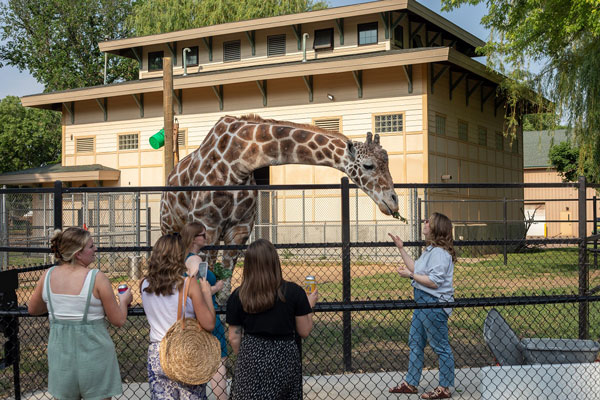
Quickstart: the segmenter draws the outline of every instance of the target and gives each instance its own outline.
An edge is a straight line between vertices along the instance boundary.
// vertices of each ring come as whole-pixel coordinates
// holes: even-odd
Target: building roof
[[[546,168],[551,167],[551,164],[548,155],[551,146],[557,144],[567,141],[570,139],[568,132],[565,128],[561,130],[547,131],[527,131],[523,132],[523,152],[524,168]]]
[[[132,58],[136,58],[132,48],[182,41],[249,31],[297,25],[322,21],[341,19],[370,14],[376,14],[394,11],[407,11],[413,15],[447,32],[474,49],[483,46],[485,42],[446,19],[413,0],[379,0],[353,5],[300,13],[235,22],[160,34],[108,41],[99,43],[100,51]]]
[[[119,179],[121,171],[98,164],[73,166],[63,166],[60,164],[51,164],[45,166],[0,174],[0,185],[14,185],[33,184],[53,182],[59,180],[67,182],[92,181],[115,181]]]
[[[173,76],[173,90],[215,86],[268,79],[276,79],[337,73],[354,72],[360,64],[360,70],[375,69],[438,62],[446,62],[464,69],[483,78],[496,83],[500,82],[502,76],[489,70],[482,64],[449,47],[428,47],[424,48],[403,49],[332,57],[303,61],[294,61],[278,64],[272,64],[193,73],[186,76]],[[21,98],[22,106],[62,110],[62,103],[163,91],[163,77],[158,77],[119,83],[26,96]]]

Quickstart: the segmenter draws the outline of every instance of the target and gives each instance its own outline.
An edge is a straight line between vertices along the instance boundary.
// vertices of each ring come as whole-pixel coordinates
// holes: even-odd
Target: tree
[[[304,0],[247,0],[243,1],[235,0],[181,0],[176,2],[169,0],[147,0],[135,3],[131,14],[127,20],[127,24],[137,36],[155,34],[243,20],[281,15],[327,8],[327,3],[322,1]]]
[[[98,85],[103,84],[104,58],[98,47],[98,43],[108,38],[115,39],[131,36],[131,32],[125,28],[124,19],[131,9],[131,0],[47,0],[43,1],[31,0],[9,0],[7,5],[0,5],[0,39],[6,42],[0,45],[0,67],[5,64],[14,66],[21,70],[28,70],[34,78],[44,85],[46,92]],[[107,76],[107,83],[136,77],[138,66],[134,61],[120,57],[109,57]]]
[[[519,108],[523,103],[523,98],[536,105],[539,112],[547,112],[549,107],[544,97],[553,102],[558,120],[566,120],[572,129],[579,156],[584,162],[579,162],[578,168],[581,173],[584,165],[588,165],[597,176],[600,172],[600,0],[524,0],[515,2],[511,0],[485,0],[489,11],[482,19],[482,24],[491,31],[491,38],[479,52],[487,56],[488,65],[507,76],[502,88],[508,96],[509,112],[507,125],[513,132],[519,121]],[[445,11],[465,4],[477,5],[484,0],[442,0]],[[530,62],[542,63],[544,68],[538,73],[528,72]]]
[[[39,167],[45,164],[60,161],[61,147],[61,125],[60,114],[50,111],[23,107],[18,97],[8,96],[0,101],[0,157],[1,161],[0,168],[1,173],[29,168]]]
[[[588,183],[599,183],[600,181],[598,176],[591,172],[592,170],[588,159],[584,164],[580,166],[580,154],[579,149],[575,148],[568,140],[555,145],[551,146],[548,156],[552,166],[557,169],[564,181],[576,182],[579,176],[583,174],[585,176]]]

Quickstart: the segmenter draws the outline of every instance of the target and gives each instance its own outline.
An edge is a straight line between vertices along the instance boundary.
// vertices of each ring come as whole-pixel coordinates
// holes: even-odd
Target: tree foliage
[[[579,163],[579,159],[580,153],[578,149],[572,145],[568,140],[555,145],[551,146],[548,156],[551,164],[558,172],[564,181],[576,182],[581,174],[585,176],[588,183],[599,183],[600,181],[599,177],[592,172],[593,169],[589,163],[589,160],[583,164],[583,168],[580,168]]]
[[[18,97],[8,96],[0,101],[0,160],[0,173],[42,166],[47,163],[60,161],[61,145],[61,125],[60,114],[50,111],[23,107]]]
[[[302,0],[247,0],[243,1],[235,0],[181,0],[177,1],[165,0],[146,0],[135,3],[131,14],[127,20],[127,24],[137,36],[162,33],[251,19],[282,15],[326,8],[328,4],[324,1]]]
[[[487,56],[488,65],[506,75],[508,79],[502,85],[508,96],[509,102],[508,127],[514,129],[519,122],[518,117],[523,98],[536,105],[539,112],[548,112],[548,106],[543,97],[553,102],[557,120],[566,120],[573,131],[576,145],[579,151],[578,169],[581,173],[587,164],[596,175],[600,174],[600,0],[547,0],[543,2],[536,0],[485,0],[488,10],[481,23],[492,32],[490,39],[480,52]],[[442,0],[446,10],[465,4],[476,5],[484,0]],[[542,70],[537,73],[528,72],[531,62],[544,64]]]
[[[7,4],[0,6],[0,39],[5,41],[0,47],[0,67],[4,64],[15,66],[21,71],[26,70],[39,82],[43,84],[46,92],[97,85],[103,84],[104,58],[98,47],[98,43],[108,38],[115,39],[131,36],[131,32],[125,28],[124,19],[131,9],[131,0],[8,0]],[[107,83],[125,79],[131,79],[136,76],[138,65],[131,60],[119,57],[109,57],[107,76]]]

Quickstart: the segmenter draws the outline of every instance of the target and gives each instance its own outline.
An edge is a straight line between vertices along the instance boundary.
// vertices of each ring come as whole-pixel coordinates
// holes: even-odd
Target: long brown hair
[[[181,229],[182,248],[183,246],[184,257],[187,256],[187,252],[188,252],[194,240],[196,235],[199,233],[205,232],[206,230],[205,226],[199,222],[192,222],[187,224]]]
[[[262,312],[267,310],[274,306],[277,296],[280,300],[286,302],[282,290],[283,279],[279,257],[275,248],[272,243],[264,239],[259,239],[251,243],[245,253],[242,282],[239,289],[239,296],[242,307],[245,312],[254,314]]]
[[[172,295],[174,286],[180,291],[184,281],[183,275],[186,270],[184,262],[183,250],[181,238],[179,234],[170,234],[161,236],[153,247],[152,253],[148,263],[148,273],[144,279],[148,280],[149,285],[143,291],[157,295]]]
[[[55,258],[60,264],[72,262],[75,254],[84,248],[87,244],[91,236],[88,231],[78,227],[70,227],[63,231],[56,229],[51,240],[51,250],[55,257]]]
[[[429,219],[429,226],[430,232],[426,239],[426,244],[442,248],[450,254],[454,263],[457,260],[455,251],[453,247],[453,235],[452,222],[446,215],[436,212],[434,212]]]

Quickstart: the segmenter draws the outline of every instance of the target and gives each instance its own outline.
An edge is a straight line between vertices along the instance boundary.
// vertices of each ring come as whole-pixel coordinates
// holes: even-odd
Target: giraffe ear
[[[351,160],[354,160],[356,155],[355,147],[352,141],[350,140],[349,140],[345,143],[347,143],[347,149]]]

